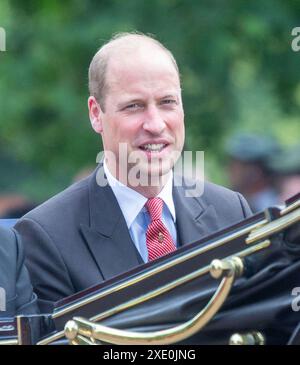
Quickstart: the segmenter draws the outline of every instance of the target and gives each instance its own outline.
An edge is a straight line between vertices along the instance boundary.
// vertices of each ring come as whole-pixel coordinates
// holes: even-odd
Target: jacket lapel
[[[90,225],[81,224],[81,231],[87,243],[91,253],[105,281],[106,280],[131,269],[144,262],[131,239],[125,220],[114,195],[105,178],[102,165],[92,175],[89,186]]]
[[[182,186],[173,186],[173,196],[176,212],[176,222],[178,237],[178,243],[179,247],[197,241],[206,236],[218,230],[217,221],[217,215],[214,206],[205,204],[205,203],[201,197],[188,197],[185,195],[186,189]]]

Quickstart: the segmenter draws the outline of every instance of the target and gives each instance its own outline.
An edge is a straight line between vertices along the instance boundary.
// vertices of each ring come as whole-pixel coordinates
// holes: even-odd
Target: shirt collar
[[[110,172],[104,159],[103,163],[104,171],[107,178],[109,184],[117,200],[125,219],[128,228],[130,228],[132,224],[136,218],[143,208],[148,199],[141,194],[123,184],[114,177]],[[165,185],[157,197],[161,198],[164,202],[168,208],[170,212],[174,222],[176,221],[176,216],[174,203],[172,194],[173,184],[173,171],[171,170],[170,176]]]

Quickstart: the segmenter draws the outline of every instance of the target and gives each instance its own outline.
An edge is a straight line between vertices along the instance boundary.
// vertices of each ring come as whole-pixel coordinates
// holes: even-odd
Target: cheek
[[[172,122],[172,128],[175,133],[182,136],[184,138],[185,129],[184,124],[184,118],[183,113],[180,113],[173,117]]]
[[[104,123],[103,126],[102,138],[106,148],[113,151],[116,149],[119,141],[119,131],[116,124],[114,120],[109,120]]]
[[[183,124],[184,119],[184,115],[183,110],[179,108],[180,109],[175,110],[173,115],[173,119],[179,124]]]
[[[142,129],[142,118],[136,118],[130,117],[132,118],[128,118],[121,120],[117,128],[120,138],[124,141],[128,141],[132,140],[136,137],[137,137],[139,133]]]

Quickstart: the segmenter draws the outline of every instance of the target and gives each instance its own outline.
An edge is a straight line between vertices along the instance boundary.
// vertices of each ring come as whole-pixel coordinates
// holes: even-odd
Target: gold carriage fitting
[[[145,264],[131,271],[57,302],[53,314],[41,316],[20,316],[8,322],[0,322],[0,339],[4,342],[18,344],[34,343],[41,345],[61,343],[78,344],[169,344],[177,343],[196,344],[282,344],[293,343],[294,333],[299,322],[299,315],[293,306],[293,289],[300,286],[300,194],[296,194],[281,207],[272,207],[237,224],[191,244],[153,262]]]

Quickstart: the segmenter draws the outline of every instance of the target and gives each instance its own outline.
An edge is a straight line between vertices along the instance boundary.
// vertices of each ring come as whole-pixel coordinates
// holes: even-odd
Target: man
[[[279,155],[273,157],[270,162],[270,167],[272,170],[275,177],[276,182],[278,186],[280,203],[284,203],[288,199],[300,192],[300,145],[296,144],[282,151]]]
[[[55,301],[125,272],[138,265],[174,251],[178,247],[189,243],[243,219],[251,214],[249,207],[241,195],[213,184],[205,183],[204,194],[199,197],[186,197],[186,186],[175,186],[172,171],[177,152],[181,152],[184,142],[184,117],[178,68],[175,60],[171,53],[155,39],[139,34],[120,34],[101,48],[93,58],[89,71],[89,82],[90,96],[88,102],[90,120],[93,128],[102,137],[105,159],[91,176],[77,183],[40,206],[20,220],[16,227],[22,236],[26,245],[27,261],[34,287],[39,298],[41,311],[51,311]],[[154,178],[154,183],[149,183],[149,177]],[[131,174],[137,166],[137,174]]]
[[[14,231],[6,229],[0,227],[0,317],[12,317],[19,314],[36,314],[38,310],[37,307],[37,299],[35,294],[33,293],[32,288],[27,270],[24,264],[24,253],[19,239]]]

